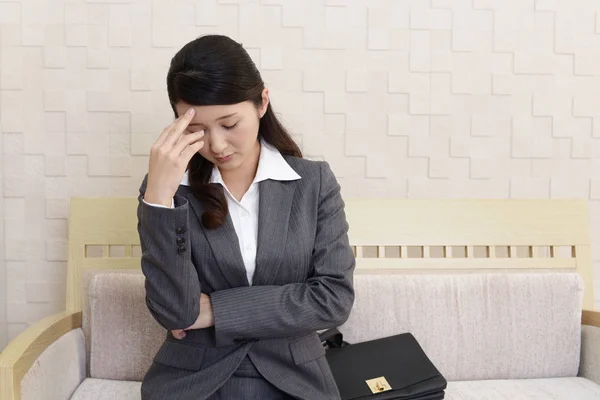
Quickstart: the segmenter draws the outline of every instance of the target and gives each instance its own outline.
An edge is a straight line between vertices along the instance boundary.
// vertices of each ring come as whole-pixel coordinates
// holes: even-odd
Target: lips
[[[216,157],[215,159],[219,162],[221,163],[229,161],[232,158],[233,154],[231,154],[225,157]]]

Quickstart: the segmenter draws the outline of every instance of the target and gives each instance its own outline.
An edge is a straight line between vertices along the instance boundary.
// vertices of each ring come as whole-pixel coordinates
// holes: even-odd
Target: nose
[[[224,150],[226,149],[227,145],[226,141],[224,137],[221,133],[212,133],[211,131],[210,140],[210,148],[212,153],[216,155],[221,155]]]

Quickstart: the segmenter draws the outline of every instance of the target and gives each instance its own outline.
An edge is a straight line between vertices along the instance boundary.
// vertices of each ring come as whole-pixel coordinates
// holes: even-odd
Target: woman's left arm
[[[217,342],[218,346],[243,342],[245,340],[255,340],[302,335],[322,329],[339,326],[347,320],[354,302],[353,276],[355,260],[347,235],[348,229],[340,187],[327,162],[322,162],[317,229],[312,261],[315,273],[304,283],[295,283],[278,286],[262,286],[240,287],[213,292],[210,296],[213,311]]]

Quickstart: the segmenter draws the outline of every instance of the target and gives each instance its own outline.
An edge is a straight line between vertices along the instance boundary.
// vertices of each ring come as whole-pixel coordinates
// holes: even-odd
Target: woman
[[[221,399],[339,399],[339,394],[316,331],[340,325],[347,319],[354,301],[353,279],[354,259],[347,237],[348,228],[339,186],[327,163],[303,160],[299,149],[276,117],[269,101],[269,94],[254,63],[241,45],[225,36],[209,35],[186,44],[172,59],[167,78],[168,95],[177,119],[164,130],[151,149],[148,173],[140,189],[138,213],[138,229],[142,247],[142,269],[146,279],[146,303],[154,319],[169,332],[143,381],[142,399],[178,400]]]

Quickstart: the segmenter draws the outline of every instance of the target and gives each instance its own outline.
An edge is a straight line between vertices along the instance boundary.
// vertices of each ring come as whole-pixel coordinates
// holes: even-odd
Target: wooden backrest
[[[593,292],[588,205],[586,200],[541,200],[393,199],[346,199],[346,213],[350,228],[349,237],[357,258],[357,273],[419,273],[438,272],[451,273],[488,272],[556,272],[560,271],[577,272],[583,277],[585,284],[584,308],[593,309]],[[85,269],[140,269],[139,237],[137,230],[137,198],[73,198],[71,202],[67,283],[67,310],[82,310],[82,277]]]
[[[66,296],[66,310],[82,310],[82,285],[84,273],[88,271],[110,269],[141,269],[140,264],[141,254],[137,229],[137,198],[107,198],[100,197],[96,198],[71,198],[70,210],[67,273]]]

